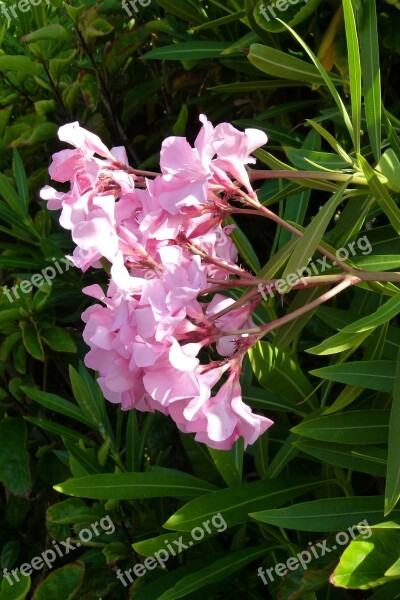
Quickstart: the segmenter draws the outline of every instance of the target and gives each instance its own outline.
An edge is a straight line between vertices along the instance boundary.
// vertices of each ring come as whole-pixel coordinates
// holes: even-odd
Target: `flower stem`
[[[317,307],[321,304],[329,300],[351,285],[358,283],[362,280],[356,277],[346,275],[342,281],[333,288],[311,302],[288,314],[276,320],[261,327],[253,328],[242,330],[224,331],[221,335],[258,334],[260,339],[267,333],[295,319],[309,311]]]

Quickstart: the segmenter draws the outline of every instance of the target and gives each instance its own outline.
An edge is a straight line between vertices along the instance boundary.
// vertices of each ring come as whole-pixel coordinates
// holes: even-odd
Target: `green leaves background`
[[[117,529],[58,562],[56,570],[27,578],[11,588],[4,578],[0,586],[0,600],[83,598],[191,599],[224,597],[323,600],[359,596],[357,590],[376,600],[398,597],[399,561],[399,378],[398,284],[366,282],[349,289],[333,301],[274,331],[250,351],[242,377],[244,401],[276,422],[250,449],[238,444],[229,452],[213,451],[182,434],[162,415],[125,414],[106,404],[95,379],[80,362],[86,351],[81,336],[80,314],[87,305],[81,287],[107,281],[99,271],[83,275],[72,269],[51,282],[11,302],[0,292],[0,567],[11,569],[39,554],[54,541],[76,536],[79,531],[109,513]],[[156,170],[160,143],[168,134],[196,136],[200,111],[214,122],[229,121],[241,128],[256,127],[268,132],[269,145],[256,153],[259,168],[286,170],[289,178],[271,179],[259,185],[259,199],[304,234],[300,240],[269,222],[237,217],[233,236],[243,265],[261,278],[283,277],[320,256],[317,246],[333,253],[353,242],[356,251],[347,264],[373,272],[400,269],[399,212],[400,124],[398,86],[400,16],[393,2],[377,6],[373,0],[333,5],[319,0],[293,5],[269,23],[259,15],[260,0],[155,0],[131,21],[117,0],[74,2],[51,0],[2,25],[0,40],[0,285],[14,286],[73,250],[69,239],[36,195],[46,182],[50,154],[60,149],[55,137],[58,126],[76,119],[111,145],[126,145],[132,165]],[[325,539],[365,519],[373,529],[369,539],[356,538],[331,561],[317,561],[310,573],[294,572],[265,587],[256,573],[259,565],[270,567],[307,548],[309,542]],[[151,571],[124,590],[114,575],[118,567],[125,571],[179,537],[190,542],[190,531],[221,512],[228,529],[207,535],[184,554],[169,560],[168,569]],[[319,290],[307,289],[266,300],[253,315],[257,324],[272,321],[316,298]],[[372,252],[357,247],[357,240],[367,236]],[[310,171],[310,178],[299,180],[292,172]],[[325,180],[313,178],[314,171],[328,176]]]

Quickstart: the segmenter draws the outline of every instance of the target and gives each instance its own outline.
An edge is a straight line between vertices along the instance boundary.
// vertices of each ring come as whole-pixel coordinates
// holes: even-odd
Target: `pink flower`
[[[152,179],[129,167],[125,148],[119,147],[108,150],[99,137],[83,129],[77,122],[65,125],[59,129],[59,139],[69,143],[76,149],[57,152],[48,170],[53,180],[70,184],[69,191],[62,193],[47,185],[41,191],[41,198],[47,201],[50,210],[61,210],[60,224],[69,231],[76,246],[71,260],[85,272],[91,266],[99,268],[105,258],[110,264],[110,281],[106,294],[98,284],[82,290],[98,301],[81,315],[85,325],[83,337],[90,349],[85,358],[85,364],[99,373],[98,382],[106,399],[125,410],[158,411],[173,418],[181,431],[195,434],[195,439],[217,449],[229,449],[240,436],[250,445],[272,424],[269,419],[254,414],[242,401],[239,379],[243,356],[258,337],[245,334],[230,335],[229,331],[255,327],[251,317],[256,301],[232,309],[234,299],[217,293],[208,302],[204,298],[214,279],[227,286],[238,261],[238,252],[230,236],[233,226],[222,227],[223,219],[233,211],[229,201],[241,185],[253,194],[246,167],[252,161],[251,153],[268,141],[264,133],[254,129],[238,130],[226,123],[214,126],[201,114],[202,127],[192,147],[185,138],[171,137],[163,142],[160,161],[161,173]],[[212,361],[216,349],[224,359],[220,361]]]
[[[209,399],[203,410],[207,421],[207,427],[205,431],[201,431],[196,434],[195,439],[217,449],[228,450],[239,437],[243,437],[245,445],[254,443],[261,434],[274,423],[263,416],[254,415],[249,407],[243,403],[242,399],[238,373],[234,370],[215,396]]]

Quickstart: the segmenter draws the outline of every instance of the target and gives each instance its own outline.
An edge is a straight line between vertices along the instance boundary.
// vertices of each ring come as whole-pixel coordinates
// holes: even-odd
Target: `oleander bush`
[[[400,599],[400,440],[400,334],[398,328],[400,268],[400,188],[399,7],[394,0],[311,0],[275,7],[276,18],[265,18],[269,0],[155,0],[124,5],[116,0],[5,2],[0,6],[0,487],[0,600],[134,599],[267,598],[283,600]],[[110,148],[123,147],[142,192],[163,165],[163,140],[186,138],[193,148],[203,113],[214,126],[229,122],[239,133],[260,130],[269,141],[251,153],[257,163],[247,165],[252,191],[225,165],[230,182],[212,192],[227,212],[209,216],[238,250],[237,269],[201,299],[208,303],[220,291],[239,308],[252,298],[250,340],[241,368],[240,386],[244,403],[259,417],[274,422],[247,447],[240,432],[225,450],[181,431],[170,416],[159,411],[126,410],[105,398],[101,372],[84,363],[89,350],[83,338],[82,313],[90,314],[94,301],[81,289],[100,285],[105,297],[110,280],[110,261],[102,259],[81,271],[68,258],[77,250],[69,232],[59,225],[60,210],[50,210],[40,191],[52,185],[67,198],[69,177],[51,182],[51,156],[72,148],[56,134],[62,126],[76,122]],[[201,356],[202,364],[222,359],[212,343]],[[109,177],[107,190],[118,190],[117,179]],[[101,160],[88,150],[87,166]],[[103,360],[112,367],[113,353]],[[197,253],[207,263],[207,252]]]

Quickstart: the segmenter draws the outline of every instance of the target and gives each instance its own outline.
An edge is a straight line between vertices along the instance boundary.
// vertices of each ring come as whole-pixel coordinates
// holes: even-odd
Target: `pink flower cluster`
[[[71,258],[77,267],[85,271],[90,267],[109,267],[110,281],[106,294],[98,284],[85,288],[84,292],[101,302],[87,309],[81,317],[85,323],[84,339],[90,348],[85,364],[99,373],[98,381],[106,398],[126,410],[159,411],[172,417],[182,431],[195,433],[195,439],[217,449],[229,449],[240,436],[251,445],[272,423],[268,418],[254,414],[242,400],[239,379],[243,357],[256,338],[251,335],[224,335],[224,331],[253,327],[251,316],[255,304],[251,302],[235,308],[233,299],[218,293],[207,293],[217,282],[226,281],[234,274],[243,272],[237,264],[237,251],[229,236],[232,226],[222,227],[222,220],[231,213],[230,196],[243,186],[249,195],[254,195],[245,165],[254,161],[249,154],[267,142],[266,134],[250,128],[243,133],[226,123],[214,127],[201,115],[202,127],[192,147],[184,137],[170,137],[161,144],[160,175],[137,171],[129,167],[125,148],[119,147],[108,150],[97,136],[72,123],[59,128],[59,138],[76,148],[55,153],[49,171],[52,180],[70,183],[70,190],[64,193],[46,185],[41,191],[41,198],[48,201],[48,209],[61,210],[60,224],[70,230],[76,247]],[[219,383],[218,392],[212,389]]]

